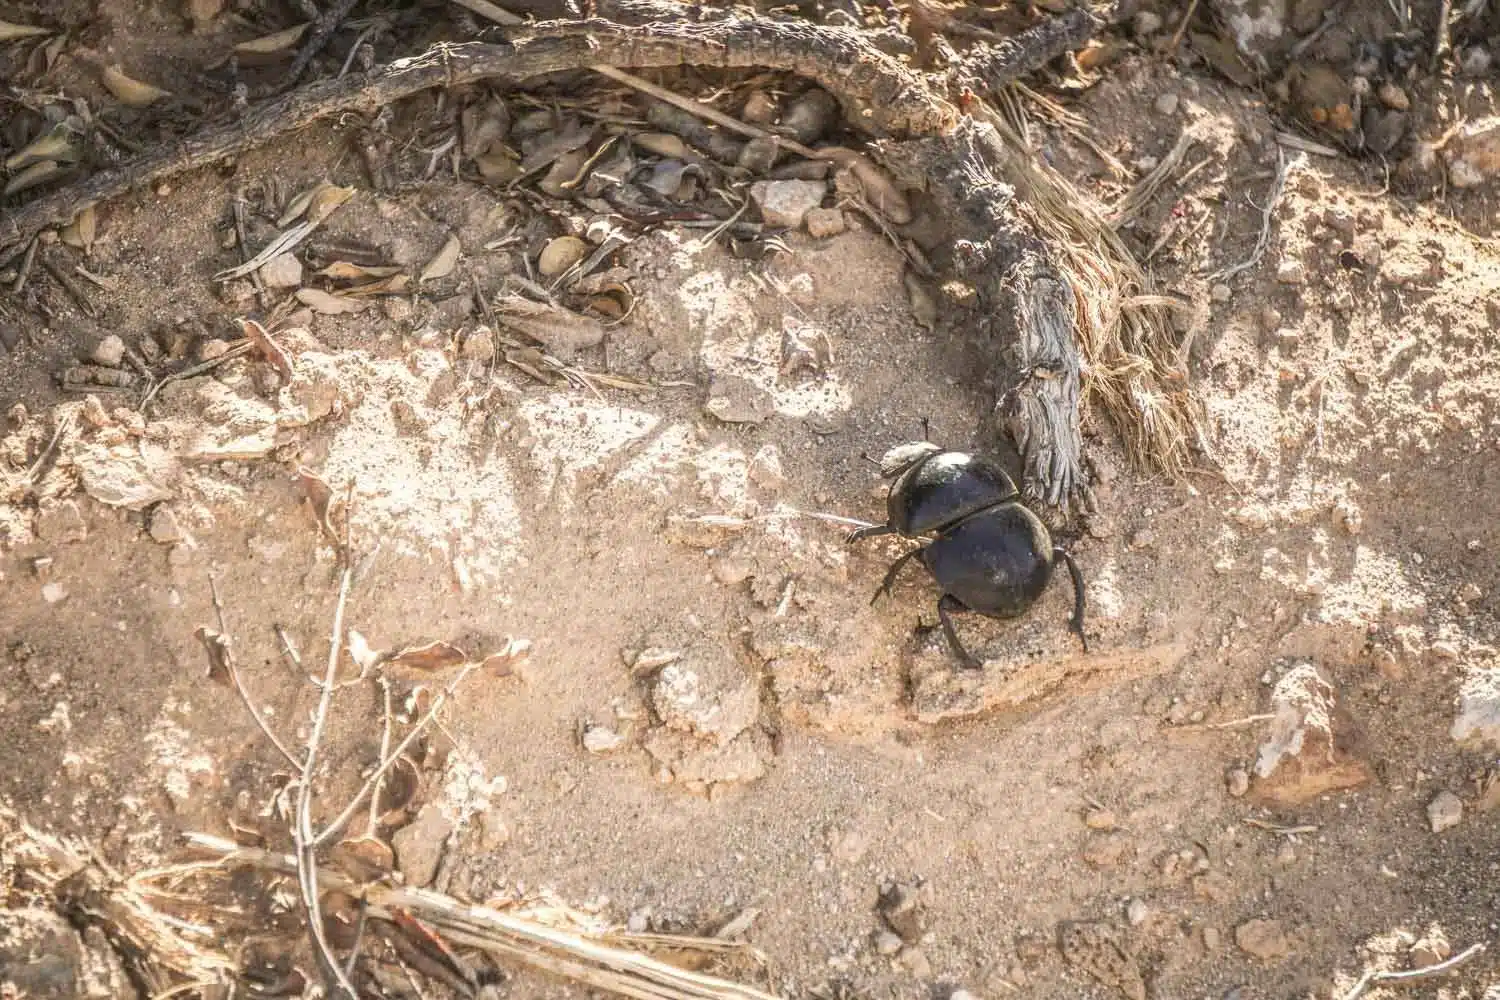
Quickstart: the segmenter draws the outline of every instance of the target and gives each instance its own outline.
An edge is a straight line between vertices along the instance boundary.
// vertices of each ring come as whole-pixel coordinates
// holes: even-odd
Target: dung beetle
[[[1022,502],[1012,478],[996,463],[925,441],[895,446],[879,462],[883,477],[893,480],[887,497],[888,523],[860,528],[846,536],[849,543],[890,533],[914,538],[932,533],[935,537],[928,544],[903,554],[889,568],[871,603],[888,593],[903,566],[918,555],[943,591],[936,608],[949,646],[966,667],[977,668],[982,664],[960,644],[949,612],[968,610],[996,619],[1014,619],[1024,614],[1048,587],[1057,560],[1066,564],[1074,588],[1074,613],[1069,626],[1088,652],[1083,626],[1085,596],[1082,576],[1070,553],[1054,544],[1046,527]]]

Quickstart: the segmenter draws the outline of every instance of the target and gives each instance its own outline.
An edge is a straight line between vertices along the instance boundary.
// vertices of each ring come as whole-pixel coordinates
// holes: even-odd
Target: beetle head
[[[887,451],[880,461],[882,475],[888,478],[895,477],[929,457],[944,451],[941,447],[931,442],[923,441],[908,443],[896,446]]]

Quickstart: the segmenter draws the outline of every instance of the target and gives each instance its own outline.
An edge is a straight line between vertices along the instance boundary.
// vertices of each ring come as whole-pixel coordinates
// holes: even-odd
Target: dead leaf
[[[377,808],[380,814],[377,825],[384,826],[394,826],[404,822],[404,812],[420,795],[422,784],[421,770],[410,756],[403,754],[395,759],[382,784]]]
[[[264,357],[281,376],[284,382],[288,382],[292,379],[293,371],[290,359],[286,353],[263,326],[255,320],[241,318],[239,322],[242,330],[254,349]]]
[[[306,221],[318,225],[355,194],[355,188],[338,186],[325,182],[315,188],[306,211]]]
[[[503,677],[512,675],[514,664],[529,656],[531,645],[530,640],[508,638],[503,648],[486,656],[481,663],[481,669],[492,676]]]
[[[346,287],[342,293],[347,296],[354,297],[380,295],[401,295],[407,293],[410,283],[410,276],[406,274],[396,274],[385,278],[363,284]]]
[[[692,155],[687,143],[678,136],[668,133],[642,133],[631,137],[635,145],[648,152],[668,159],[682,159]]]
[[[1247,65],[1232,41],[1207,32],[1192,32],[1188,36],[1193,46],[1216,71],[1238,85],[1249,88],[1254,87],[1257,82],[1254,71]]]
[[[94,207],[90,205],[81,211],[60,233],[60,239],[66,244],[82,250],[86,254],[90,252],[96,236],[96,213]]]
[[[365,309],[370,303],[312,288],[301,288],[296,293],[296,298],[315,312],[327,315],[336,315],[359,312]]]
[[[369,882],[384,876],[394,869],[395,857],[391,847],[376,837],[368,835],[339,841],[331,851],[331,860],[334,865],[357,882]]]
[[[35,37],[49,34],[51,29],[37,26],[17,24],[0,20],[0,43],[8,42],[30,37]]]
[[[61,166],[55,161],[48,160],[34,164],[12,177],[5,187],[0,196],[6,196],[23,191],[42,183],[61,170]]]
[[[463,664],[468,661],[468,655],[462,650],[445,641],[435,641],[419,646],[407,647],[392,655],[386,662],[386,666],[424,672],[429,672]]]
[[[298,42],[309,26],[305,23],[255,39],[237,44],[232,48],[237,55],[269,55],[288,51]]]
[[[897,225],[904,225],[912,221],[913,213],[909,203],[891,178],[880,168],[859,152],[841,147],[830,147],[819,150],[821,155],[839,165],[842,169],[850,171],[862,190],[866,201]]]
[[[544,345],[551,353],[566,358],[581,349],[597,346],[604,340],[605,328],[597,320],[562,308],[536,302],[517,295],[505,295],[495,303],[497,317],[501,323]]]
[[[213,629],[201,626],[194,633],[204,646],[209,662],[207,677],[211,682],[226,686],[234,686],[234,668],[232,663],[228,639]]]
[[[401,273],[402,268],[398,266],[369,266],[343,261],[336,261],[319,270],[314,272],[315,275],[338,281],[348,281],[386,278]]]
[[[68,140],[70,132],[66,125],[60,124],[27,145],[5,160],[5,168],[7,172],[15,172],[34,163],[49,160],[65,162],[75,162],[80,156]]]
[[[487,184],[498,185],[509,183],[522,175],[521,165],[515,154],[502,145],[472,158],[482,178]]]
[[[440,250],[423,269],[418,279],[419,285],[433,279],[445,277],[452,273],[457,263],[461,250],[461,245],[456,235],[450,234]]]
[[[341,542],[332,521],[333,491],[323,478],[304,467],[298,467],[296,475],[311,506],[317,524],[330,542],[337,546]]]
[[[128,76],[116,66],[111,65],[104,68],[102,72],[102,81],[106,88],[122,103],[130,107],[143,108],[161,99],[171,96],[169,92],[148,83],[140,81]]]
[[[360,632],[350,628],[347,637],[347,648],[351,657],[358,666],[363,674],[378,664],[382,658],[382,653],[374,649]]]

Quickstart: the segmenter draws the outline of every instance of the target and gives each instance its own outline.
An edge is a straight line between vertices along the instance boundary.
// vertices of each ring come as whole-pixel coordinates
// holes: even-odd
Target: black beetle
[[[1085,596],[1082,576],[1070,553],[1053,544],[1049,531],[1037,516],[1023,504],[1012,478],[994,462],[922,441],[892,448],[879,463],[884,477],[893,479],[887,498],[888,523],[854,530],[846,537],[849,543],[885,534],[914,537],[935,533],[933,541],[900,557],[890,567],[870,603],[889,591],[903,566],[918,555],[943,591],[936,608],[949,645],[966,667],[981,665],[960,643],[948,613],[967,609],[998,620],[1021,617],[1047,588],[1057,559],[1066,565],[1074,587],[1075,606],[1070,626],[1088,652],[1083,626]]]

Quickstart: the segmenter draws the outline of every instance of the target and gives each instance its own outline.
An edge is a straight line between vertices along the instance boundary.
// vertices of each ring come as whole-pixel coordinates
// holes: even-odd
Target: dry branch
[[[413,915],[451,944],[467,946],[544,971],[640,1000],[777,1000],[773,995],[742,984],[681,969],[644,954],[604,944],[587,936],[490,907],[465,904],[445,895],[424,889],[376,884],[361,885],[336,872],[323,869],[317,878],[324,887],[362,897],[371,918],[390,920],[396,912]],[[219,860],[226,869],[244,867],[290,875],[297,872],[297,858],[256,848],[245,848],[225,839],[203,834],[188,834],[190,845]]]

